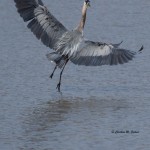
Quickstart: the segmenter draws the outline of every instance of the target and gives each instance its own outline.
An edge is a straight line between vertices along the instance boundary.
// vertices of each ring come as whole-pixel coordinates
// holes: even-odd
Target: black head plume
[[[89,7],[90,7],[90,0],[85,0],[86,5]]]
[[[85,0],[86,3],[90,3],[90,0]]]

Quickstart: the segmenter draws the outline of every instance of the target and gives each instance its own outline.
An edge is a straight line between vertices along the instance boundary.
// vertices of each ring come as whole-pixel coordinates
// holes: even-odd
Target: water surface
[[[88,11],[87,21],[85,29],[85,35],[88,39],[108,42],[117,43],[123,40],[122,46],[127,49],[138,50],[143,43],[145,48],[144,52],[131,62],[124,65],[109,67],[111,66],[93,67],[76,66],[70,63],[67,66],[63,76],[62,87],[62,96],[56,91],[56,87],[59,76],[59,69],[56,73],[53,80],[49,80],[49,76],[54,66],[46,59],[45,54],[51,51],[40,42],[34,36],[26,27],[26,25],[19,16],[14,5],[13,1],[4,0],[0,2],[0,43],[1,47],[0,52],[0,149],[5,150],[99,150],[149,150],[150,128],[150,83],[150,54],[149,50],[150,44],[150,2],[146,0],[112,0],[111,2],[107,0],[95,1],[90,2],[92,6]],[[51,11],[68,29],[74,28],[79,21],[81,12],[82,1],[78,0],[54,0],[43,0]],[[117,133],[121,131],[126,133]],[[138,133],[130,133],[133,131]]]

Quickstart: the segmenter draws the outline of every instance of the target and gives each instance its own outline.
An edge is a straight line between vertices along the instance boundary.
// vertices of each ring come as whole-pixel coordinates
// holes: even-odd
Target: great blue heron
[[[106,43],[89,41],[84,39],[83,33],[84,25],[85,25],[87,8],[91,5],[89,0],[85,0],[82,9],[82,14],[81,19],[78,26],[74,30],[70,31],[65,27],[50,13],[41,0],[14,0],[19,13],[25,22],[28,22],[28,27],[35,35],[39,39],[43,42],[43,44],[56,51],[46,55],[48,59],[56,64],[54,70],[50,76],[52,78],[57,67],[61,69],[59,82],[56,88],[60,91],[61,80],[62,74],[66,65],[69,60],[73,63],[79,65],[91,66],[110,65],[124,64],[131,60],[137,53],[132,51],[120,48],[119,47],[121,43],[117,44]],[[138,51],[142,51],[143,47]]]

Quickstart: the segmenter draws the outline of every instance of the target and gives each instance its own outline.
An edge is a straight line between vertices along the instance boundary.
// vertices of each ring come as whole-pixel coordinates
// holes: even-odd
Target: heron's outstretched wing
[[[40,0],[14,0],[16,4],[16,6],[20,15],[26,23],[27,22],[29,21],[28,28],[32,29],[31,30],[36,36],[39,39],[47,46],[53,49],[55,49],[55,45],[60,37],[68,30],[51,14],[43,4],[44,3]]]
[[[112,44],[108,44],[99,42],[85,41],[84,46],[79,50],[77,52],[71,59],[71,60],[74,64],[81,65],[92,66],[109,65],[114,65],[127,63],[128,61],[132,60],[136,52],[130,51],[131,50],[122,49],[117,47]]]

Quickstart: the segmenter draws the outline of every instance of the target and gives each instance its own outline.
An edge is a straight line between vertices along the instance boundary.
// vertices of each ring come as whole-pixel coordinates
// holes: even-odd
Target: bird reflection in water
[[[34,109],[28,116],[25,121],[25,124],[28,125],[27,133],[29,130],[29,132],[45,130],[50,127],[56,126],[58,122],[65,120],[64,115],[67,114],[70,109],[71,102],[64,100],[59,100],[61,101],[52,102],[50,101],[42,106],[40,106]]]
[[[27,150],[32,148],[33,150],[38,148],[42,146],[43,149],[43,144],[43,143],[47,142],[44,146],[51,147],[52,142],[53,143],[57,143],[56,141],[62,140],[63,137],[70,137],[74,136],[74,132],[79,129],[79,130],[83,128],[84,131],[85,129],[85,125],[88,129],[89,125],[90,124],[97,123],[95,124],[101,128],[101,126],[103,118],[108,118],[110,117],[116,119],[116,112],[120,112],[120,108],[122,110],[124,114],[129,112],[125,110],[129,107],[125,100],[108,98],[104,99],[95,97],[86,98],[74,97],[76,98],[71,98],[67,97],[69,98],[63,98],[60,100],[50,100],[46,103],[43,103],[36,106],[36,108],[31,108],[31,110],[27,110],[26,115],[22,123],[23,133],[23,139],[24,146],[22,147],[26,147]]]

